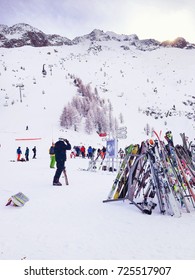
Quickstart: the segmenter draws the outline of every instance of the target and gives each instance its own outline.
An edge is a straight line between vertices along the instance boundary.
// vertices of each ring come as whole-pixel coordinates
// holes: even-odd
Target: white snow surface
[[[59,128],[59,118],[63,108],[78,92],[68,74],[73,74],[83,80],[84,84],[90,83],[93,88],[97,87],[99,95],[103,98],[109,98],[113,105],[114,114],[118,117],[122,111],[125,122],[122,126],[127,126],[128,136],[126,140],[119,140],[119,147],[124,147],[132,143],[139,143],[147,138],[144,129],[146,123],[158,131],[172,130],[175,142],[181,143],[179,132],[185,132],[193,142],[194,138],[194,122],[184,116],[185,106],[182,102],[194,95],[195,50],[167,49],[162,48],[151,52],[138,51],[132,45],[128,51],[121,49],[119,41],[101,42],[103,51],[96,53],[88,52],[88,45],[84,43],[74,46],[36,48],[26,47],[11,49],[0,49],[0,119],[0,168],[1,172],[0,191],[0,218],[1,222],[0,239],[0,260],[18,260],[22,259],[33,260],[130,260],[186,260],[195,258],[195,212],[192,208],[191,213],[182,212],[181,219],[160,214],[157,207],[151,215],[144,215],[127,201],[102,203],[107,197],[116,176],[116,172],[100,171],[92,172],[80,170],[87,168],[89,160],[80,158],[71,159],[68,152],[66,166],[70,186],[65,185],[64,178],[59,179],[64,184],[60,187],[51,186],[55,170],[49,168],[50,159],[48,152],[52,140],[57,141],[59,135],[64,135],[72,145],[91,145],[97,148],[106,144],[95,134],[87,136],[81,128],[79,132]],[[163,110],[169,110],[174,104],[181,114],[166,119],[155,119],[138,112],[138,107],[157,106]],[[22,191],[30,200],[23,207],[5,206],[10,196]],[[24,154],[26,146],[30,148],[30,162],[16,162],[16,149],[20,145]],[[24,84],[21,103],[17,85]],[[37,159],[32,159],[32,149],[35,144],[37,148]],[[19,138],[41,138],[41,140],[15,141]],[[42,77],[42,64],[46,64],[47,76]],[[50,74],[49,65],[52,65],[52,75]],[[156,86],[157,95],[153,90]],[[25,130],[27,124],[30,130]]]

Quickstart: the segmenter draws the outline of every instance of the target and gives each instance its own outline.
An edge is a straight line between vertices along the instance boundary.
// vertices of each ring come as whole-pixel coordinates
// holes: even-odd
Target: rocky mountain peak
[[[188,43],[184,38],[180,37],[176,38],[176,39],[172,41],[166,40],[168,41],[164,41],[160,44],[162,45],[160,46],[169,47],[183,48],[187,47]]]
[[[24,23],[20,23],[9,27],[6,25],[0,24],[0,47],[10,48],[23,46],[28,45],[35,47],[52,46],[70,45],[77,44],[84,42],[90,42],[112,41],[126,42],[126,45],[121,47],[127,50],[130,45],[134,45],[138,49],[145,51],[146,50],[153,50],[160,47],[166,47],[189,48],[195,48],[195,45],[187,42],[184,38],[180,37],[171,42],[169,41],[165,41],[161,43],[153,39],[139,40],[138,36],[135,34],[130,35],[118,34],[111,31],[104,32],[103,30],[95,29],[88,34],[74,38],[73,40],[54,34],[53,36],[52,34],[48,35],[36,28],[35,28],[28,24]]]
[[[0,47],[10,48],[23,46],[28,45],[35,47],[52,46],[67,44],[71,44],[71,40],[68,39],[64,37],[57,35],[48,35],[39,30],[40,29],[35,28],[28,24],[23,23],[19,23],[14,25],[10,27],[2,25],[0,25]]]

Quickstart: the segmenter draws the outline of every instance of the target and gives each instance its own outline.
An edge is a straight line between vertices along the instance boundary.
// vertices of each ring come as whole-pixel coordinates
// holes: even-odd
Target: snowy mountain
[[[146,260],[195,259],[195,246],[192,241],[195,234],[194,218],[195,214],[194,209],[189,213],[184,212],[179,219],[166,215],[160,215],[158,207],[150,217],[141,213],[127,202],[101,203],[107,197],[116,176],[116,172],[101,171],[93,172],[85,171],[89,163],[88,159],[78,158],[70,158],[69,152],[66,166],[70,185],[54,188],[52,182],[55,170],[49,168],[50,159],[48,151],[52,141],[57,141],[59,136],[67,138],[73,146],[78,145],[92,146],[100,149],[107,142],[95,132],[85,133],[86,116],[78,115],[78,110],[74,112],[80,122],[76,132],[74,124],[69,129],[60,126],[60,117],[65,106],[70,106],[76,98],[83,101],[84,97],[75,82],[80,80],[96,94],[100,104],[107,106],[109,98],[113,114],[118,121],[119,127],[127,127],[127,138],[118,138],[118,145],[123,148],[130,144],[135,144],[154,136],[152,130],[162,131],[162,136],[168,130],[172,130],[175,143],[181,143],[180,132],[184,132],[194,142],[195,101],[194,97],[195,49],[162,47],[154,41],[140,41],[136,35],[119,37],[110,31],[106,33],[96,30],[83,38],[78,38],[73,42],[57,46],[35,47],[31,46],[32,40],[26,38],[28,32],[38,35],[38,45],[48,44],[49,40],[44,34],[25,25],[19,27],[13,28],[13,33],[7,26],[0,26],[1,41],[9,46],[0,48],[0,154],[1,158],[0,165],[1,172],[0,193],[1,226],[0,237],[0,259],[5,260],[37,259],[82,260],[87,259]],[[8,198],[20,191],[30,199],[23,208],[5,206]],[[30,148],[30,162],[16,162],[16,150],[19,145],[24,154],[26,147]],[[37,159],[32,159],[32,149],[35,144],[37,148]],[[12,49],[10,39],[18,47],[19,41],[22,47]],[[23,42],[28,42],[29,46],[22,46]],[[147,47],[150,51],[144,51]],[[41,72],[44,68],[46,73]]]
[[[72,41],[76,44],[82,42],[86,40],[93,41],[108,41],[112,40],[117,41],[128,41],[134,43],[136,42],[134,41],[139,41],[139,39],[136,34],[132,35],[120,35],[109,31],[105,32],[102,30],[94,29],[92,32],[86,35],[78,37],[77,37]]]
[[[15,47],[28,46],[38,47],[51,46],[56,46],[78,44],[87,41],[95,42],[102,41],[110,41],[112,40],[121,42],[128,41],[130,45],[135,45],[138,49],[145,50],[150,50],[155,49],[161,46],[166,47],[189,48],[195,48],[195,45],[190,43],[186,42],[184,38],[178,38],[171,42],[170,41],[160,42],[154,39],[148,39],[140,40],[136,34],[128,35],[121,34],[117,34],[111,31],[104,32],[103,30],[95,29],[89,34],[77,37],[72,40],[62,36],[54,34],[47,35],[38,29],[24,23],[20,23],[9,27],[5,25],[0,25],[0,47],[11,48]]]
[[[4,25],[0,25],[0,47],[11,48],[15,47],[28,46],[40,47],[47,46],[53,46],[57,45],[59,46],[65,44],[71,44],[71,40],[68,39],[64,37],[62,37],[58,35],[47,35],[45,34],[41,31],[27,24],[22,23],[18,24],[17,24],[10,27]]]
[[[25,47],[19,48],[1,48],[1,60],[0,69],[1,87],[0,104],[3,108],[4,114],[13,111],[21,110],[24,115],[18,125],[24,122],[36,123],[36,116],[40,115],[40,123],[46,124],[60,121],[60,116],[65,105],[72,102],[73,96],[78,96],[78,88],[74,83],[75,78],[80,79],[85,86],[90,85],[92,92],[97,91],[101,99],[110,100],[113,108],[113,114],[119,121],[119,114],[123,120],[118,126],[127,126],[129,134],[134,142],[140,139],[140,133],[142,134],[146,125],[163,130],[173,130],[178,136],[181,128],[174,123],[187,123],[182,126],[186,134],[193,137],[195,115],[193,87],[195,82],[193,77],[194,67],[194,49],[166,48],[157,46],[151,51],[142,51],[150,48],[156,44],[153,40],[139,40],[136,35],[119,37],[113,33],[95,30],[88,35],[75,39],[74,44],[58,46],[49,46],[42,48]],[[33,32],[29,25],[18,25],[3,34],[21,34],[26,34],[27,30]],[[136,116],[141,120],[135,125],[133,121]],[[47,70],[47,75],[42,74],[43,67]],[[78,117],[83,125],[86,119]],[[1,26],[2,30],[7,30],[6,26]],[[52,111],[55,103],[55,112]]]
[[[180,37],[177,38],[173,41],[165,41],[161,43],[161,46],[168,47],[183,48],[192,49],[190,48],[195,48],[195,44],[189,44],[184,38]]]

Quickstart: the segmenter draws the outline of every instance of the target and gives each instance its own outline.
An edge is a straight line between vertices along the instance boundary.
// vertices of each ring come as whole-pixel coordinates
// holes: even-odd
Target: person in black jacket
[[[33,154],[33,159],[36,159],[36,146],[34,146],[33,150],[32,148]]]
[[[29,161],[29,149],[30,148],[26,147],[25,156],[26,161]]]
[[[55,186],[59,186],[63,185],[59,182],[60,177],[62,173],[65,169],[66,153],[67,150],[71,150],[71,145],[67,139],[59,138],[59,141],[56,142],[55,145],[54,149],[56,162],[57,169],[53,179],[53,185]]]

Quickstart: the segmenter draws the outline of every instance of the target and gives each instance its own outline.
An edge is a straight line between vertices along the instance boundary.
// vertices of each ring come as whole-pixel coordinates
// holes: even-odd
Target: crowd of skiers
[[[23,155],[21,147],[19,146],[16,151],[17,157],[17,161],[29,161],[29,154],[30,152],[29,147],[26,147],[24,155],[24,157],[22,157],[22,153]],[[35,159],[36,159],[36,146],[34,146],[32,150],[33,154],[32,158]]]
[[[70,158],[74,158],[79,157],[91,159],[95,157],[100,157],[102,160],[105,156],[106,152],[106,148],[104,147],[101,149],[96,149],[91,147],[93,146],[89,146],[87,149],[84,145],[80,146],[74,146],[70,153]],[[55,144],[53,141],[52,144],[49,150],[50,158],[50,168],[55,168]]]
[[[106,152],[106,148],[104,147],[101,149],[97,149],[90,146],[87,148],[83,145],[81,146],[74,146],[72,152],[71,150],[70,157],[72,158],[79,157],[91,159],[98,156],[99,157],[103,159],[105,156]]]

